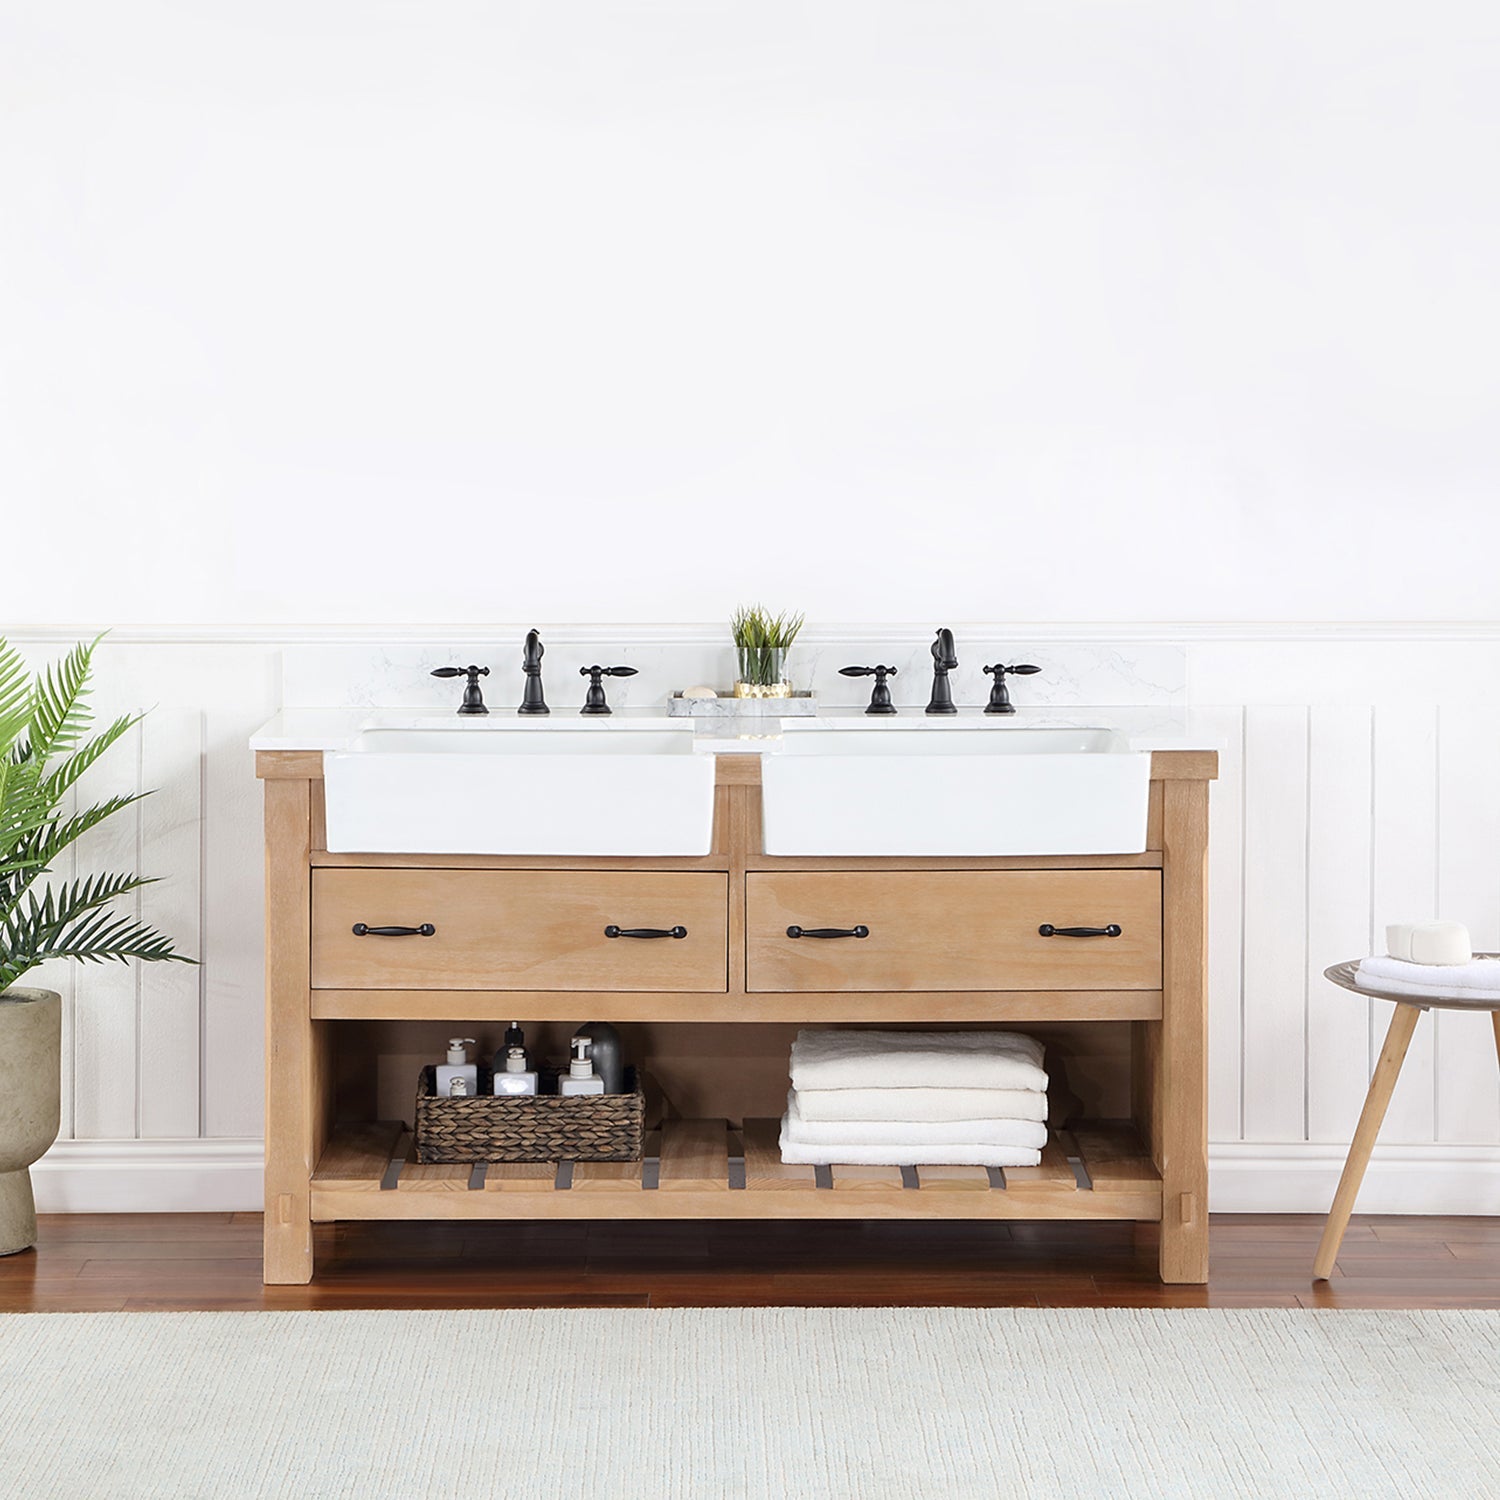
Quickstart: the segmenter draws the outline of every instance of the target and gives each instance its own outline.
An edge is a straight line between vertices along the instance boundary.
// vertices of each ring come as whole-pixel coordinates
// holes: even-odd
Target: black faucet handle
[[[467,681],[461,705],[457,711],[460,715],[483,715],[489,712],[483,701],[478,679],[489,674],[489,668],[471,664],[465,667],[452,666],[433,669],[430,675],[444,679],[466,677]]]
[[[608,715],[612,713],[605,696],[602,678],[607,677],[628,677],[637,675],[638,669],[627,666],[606,667],[598,664],[579,668],[580,675],[590,678],[590,685],[587,690],[584,703],[580,711],[581,715]]]
[[[869,715],[890,715],[896,713],[886,681],[887,677],[897,675],[897,669],[893,666],[875,665],[871,666],[850,666],[839,669],[840,675],[856,678],[870,676],[875,676],[870,703],[865,712]]]
[[[1041,669],[1033,664],[1021,664],[1011,665],[996,664],[983,666],[984,673],[993,677],[993,683],[989,700],[984,712],[988,714],[1014,714],[1016,710],[1010,699],[1009,690],[1005,680],[1008,675],[1020,675],[1027,676],[1037,674]]]

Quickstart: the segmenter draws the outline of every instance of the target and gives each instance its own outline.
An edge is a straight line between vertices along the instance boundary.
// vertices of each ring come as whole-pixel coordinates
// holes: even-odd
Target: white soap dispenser
[[[441,1097],[455,1097],[472,1096],[477,1093],[478,1065],[467,1062],[467,1046],[476,1043],[474,1038],[451,1038],[448,1043],[447,1063],[436,1068],[436,1096]]]
[[[493,1093],[497,1096],[514,1097],[536,1095],[538,1091],[538,1073],[528,1069],[524,1046],[512,1045],[506,1049],[503,1067],[495,1070],[493,1076]]]
[[[570,1061],[568,1074],[558,1077],[558,1094],[564,1096],[601,1094],[605,1091],[603,1078],[596,1074],[590,1057],[591,1039],[586,1036],[575,1036],[572,1040],[573,1056]]]

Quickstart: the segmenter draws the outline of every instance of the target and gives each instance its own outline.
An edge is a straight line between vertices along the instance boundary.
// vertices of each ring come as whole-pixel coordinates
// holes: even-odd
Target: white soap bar
[[[705,685],[699,685],[683,690],[680,696],[684,699],[698,700],[703,699],[712,699],[718,696],[716,691],[713,687]]]
[[[1469,931],[1462,923],[1444,921],[1417,925],[1411,933],[1411,962],[1429,965],[1456,965],[1469,963],[1473,957]]]
[[[1386,927],[1388,953],[1390,957],[1409,962],[1432,965],[1467,964],[1473,956],[1469,931],[1462,923],[1439,921],[1414,924],[1391,924]]]
[[[1389,957],[1409,962],[1412,961],[1412,935],[1415,929],[1414,924],[1389,924],[1386,928],[1387,952]]]

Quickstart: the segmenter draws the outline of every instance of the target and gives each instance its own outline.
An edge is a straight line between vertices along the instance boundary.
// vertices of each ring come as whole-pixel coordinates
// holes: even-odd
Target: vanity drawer
[[[747,877],[747,988],[752,991],[959,991],[1159,989],[1162,983],[1161,880],[1157,870],[1049,870],[989,872],[751,872]],[[1119,928],[1116,936],[1041,935],[1045,923],[1055,928]],[[866,930],[866,936],[791,937],[787,929]]]
[[[312,984],[314,988],[604,991],[724,991],[727,987],[727,874],[696,873],[327,868],[312,872]],[[631,937],[630,931],[685,928],[682,937]],[[380,927],[417,928],[412,935],[380,934]],[[357,935],[356,924],[372,930]]]

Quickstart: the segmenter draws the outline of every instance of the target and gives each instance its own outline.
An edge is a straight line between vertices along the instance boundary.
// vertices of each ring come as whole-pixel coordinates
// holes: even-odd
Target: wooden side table
[[[1366,1098],[1314,1262],[1314,1278],[1321,1280],[1330,1277],[1364,1174],[1419,1017],[1430,1008],[1490,1012],[1500,1057],[1500,1000],[1466,998],[1462,993],[1446,992],[1417,996],[1374,989],[1355,983],[1359,961],[1349,961],[1325,969],[1325,978],[1358,995],[1392,1001],[1396,1006]],[[1476,954],[1476,958],[1498,958],[1500,954]]]

